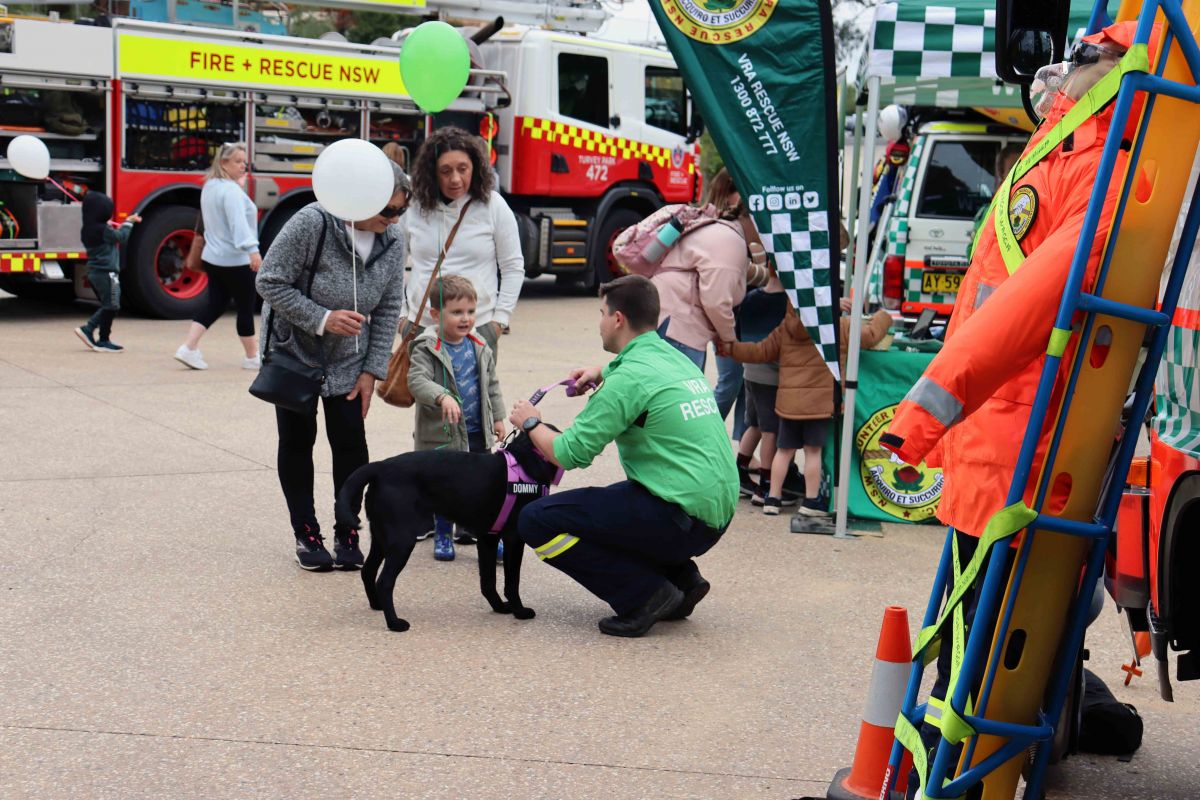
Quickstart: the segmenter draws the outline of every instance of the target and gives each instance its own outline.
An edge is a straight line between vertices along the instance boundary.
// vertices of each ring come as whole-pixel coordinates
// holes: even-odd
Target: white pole
[[[848,500],[850,481],[851,449],[854,443],[854,418],[859,359],[867,256],[867,238],[872,186],[871,175],[873,168],[879,109],[880,77],[874,76],[868,80],[868,105],[865,135],[863,141],[855,243],[851,315],[845,383],[846,391],[843,411],[844,415],[839,470],[839,490],[836,500],[836,538],[848,538]]]
[[[855,199],[858,192],[860,163],[862,151],[863,127],[863,107],[856,105],[855,112],[854,141],[852,150],[851,181],[849,196],[847,222],[847,230],[851,232],[856,231],[856,226],[858,207]],[[845,285],[852,285],[855,244],[852,240],[846,251],[846,266]]]

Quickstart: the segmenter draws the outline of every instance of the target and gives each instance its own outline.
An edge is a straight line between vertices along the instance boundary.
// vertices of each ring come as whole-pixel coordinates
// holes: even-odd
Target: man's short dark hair
[[[599,296],[605,300],[610,313],[621,312],[629,322],[632,328],[641,332],[652,330],[657,326],[660,312],[660,304],[658,292],[654,284],[648,279],[639,275],[626,275],[601,285],[599,289]]]

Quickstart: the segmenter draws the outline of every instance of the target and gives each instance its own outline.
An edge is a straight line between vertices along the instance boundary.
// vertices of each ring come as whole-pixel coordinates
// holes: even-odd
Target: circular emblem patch
[[[659,0],[671,21],[680,31],[690,38],[704,43],[719,44],[741,41],[754,33],[768,22],[779,0]]]
[[[1010,226],[1015,237],[1018,241],[1023,240],[1034,222],[1038,209],[1038,196],[1036,192],[1031,186],[1023,185],[1013,193],[1009,207]]]
[[[916,467],[906,464],[879,444],[880,438],[890,425],[899,403],[877,410],[856,433],[855,443],[860,456],[860,476],[865,492],[872,503],[883,512],[897,519],[909,522],[919,522],[934,518],[945,480],[941,470],[923,465]]]

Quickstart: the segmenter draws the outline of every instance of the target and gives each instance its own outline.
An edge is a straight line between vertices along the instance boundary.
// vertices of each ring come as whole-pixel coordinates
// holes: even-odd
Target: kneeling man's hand
[[[526,399],[523,399],[516,402],[509,417],[509,421],[515,428],[520,429],[524,421],[531,416],[536,416],[540,418],[535,406]]]

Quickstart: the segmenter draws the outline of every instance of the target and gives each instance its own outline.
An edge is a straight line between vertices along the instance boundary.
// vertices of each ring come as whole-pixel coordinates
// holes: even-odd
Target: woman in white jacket
[[[421,320],[415,318],[440,253],[464,206],[470,201],[455,239],[445,254],[441,275],[460,275],[471,281],[478,295],[476,318],[477,330],[496,354],[499,335],[509,323],[524,281],[524,263],[515,215],[496,189],[482,139],[456,127],[439,128],[424,142],[415,159],[411,176],[414,190],[410,212],[401,220],[407,234],[412,263],[411,275],[406,283],[406,320],[422,329],[434,323],[427,307]]]

